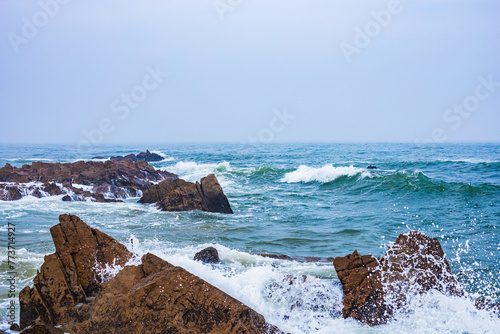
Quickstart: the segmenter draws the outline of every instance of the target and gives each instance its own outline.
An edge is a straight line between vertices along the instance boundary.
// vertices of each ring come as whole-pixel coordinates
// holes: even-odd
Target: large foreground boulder
[[[463,292],[458,282],[452,274],[444,253],[438,240],[427,236],[417,231],[412,231],[400,235],[394,244],[390,245],[385,255],[381,259],[368,255],[361,255],[356,251],[349,255],[335,258],[334,265],[343,287],[344,295],[344,301],[343,314],[344,318],[351,317],[369,325],[376,325],[386,323],[393,315],[396,310],[404,307],[408,297],[427,292],[432,289],[451,295],[462,295]]]
[[[108,333],[281,333],[278,328],[267,323],[263,316],[200,278],[149,253],[143,256],[140,265],[126,266],[115,276],[106,276],[107,269],[115,265],[124,266],[132,255],[124,246],[109,236],[88,226],[76,216],[68,215],[61,215],[59,224],[50,229],[56,248],[56,253],[45,257],[45,261],[35,279],[33,288],[25,287],[20,294],[20,320],[22,333],[39,333],[33,330],[41,329],[43,333],[52,333],[54,326],[68,333],[79,334]]]
[[[78,311],[80,320],[70,323],[67,330],[72,333],[219,333],[280,333],[277,328],[266,323],[264,317],[235,299],[182,268],[174,266],[149,253],[142,257],[142,264],[138,266],[127,266],[115,277],[102,285],[101,292],[94,301],[84,306]]]
[[[167,180],[163,181],[158,184],[151,186],[148,190],[143,193],[143,197],[139,201],[139,203],[156,203],[161,210],[166,211],[178,211],[199,210],[211,212],[229,213],[233,213],[230,204],[214,174],[210,174],[206,177],[202,178],[200,182],[192,183],[181,179]]]
[[[107,279],[105,270],[113,266],[124,266],[132,255],[125,246],[106,234],[91,228],[76,216],[63,214],[59,218],[60,223],[54,226],[50,230],[56,250],[54,254],[47,255],[40,270],[34,279],[34,288],[26,287],[19,294],[20,306],[20,325],[22,329],[28,326],[40,317],[44,321],[53,325],[68,321],[74,312],[75,306],[86,301],[90,297],[95,297],[99,291],[101,282]]]

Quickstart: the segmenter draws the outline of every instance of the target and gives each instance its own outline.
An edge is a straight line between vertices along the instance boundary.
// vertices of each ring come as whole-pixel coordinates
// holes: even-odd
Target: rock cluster
[[[343,318],[351,317],[369,325],[376,325],[386,323],[393,315],[396,309],[403,308],[408,297],[417,294],[425,293],[432,289],[448,294],[457,295],[462,295],[463,292],[458,282],[452,274],[444,253],[438,240],[416,231],[411,232],[400,235],[394,244],[390,245],[385,255],[381,258],[376,258],[370,255],[361,255],[356,251],[344,257],[337,257],[333,262],[339,278],[343,286],[344,296]]]
[[[118,198],[122,198],[140,196],[141,193],[149,188],[153,182],[158,182],[166,179],[170,180],[178,178],[175,174],[164,171],[157,170],[144,161],[133,161],[129,159],[123,160],[112,160],[104,162],[89,161],[89,162],[80,161],[72,163],[51,163],[37,162],[17,168],[7,163],[0,171],[0,200],[17,200],[29,194],[36,197],[40,197],[66,194],[73,200],[84,200],[91,197],[94,201],[111,201],[103,196],[108,195]]]
[[[146,191],[144,191],[143,196],[138,203],[156,203],[161,210],[166,211],[176,211],[199,210],[211,212],[228,213],[233,213],[230,204],[214,174],[210,174],[206,177],[202,178],[200,182],[193,183],[180,179],[169,179],[152,186]]]
[[[150,253],[143,256],[139,265],[125,266],[115,277],[105,277],[103,269],[113,264],[123,266],[132,255],[124,246],[106,234],[91,228],[74,215],[61,215],[59,224],[50,229],[56,248],[56,253],[45,257],[45,261],[35,279],[33,288],[25,287],[20,294],[21,320],[21,333],[57,333],[55,326],[68,333],[189,333],[281,333],[278,328],[267,323],[263,316],[230,296],[182,268],[174,266]],[[33,330],[38,327],[39,332]]]
[[[164,158],[158,154],[154,153],[151,153],[148,149],[146,152],[142,152],[136,155],[134,154],[130,154],[123,156],[114,156],[109,159],[115,160],[119,160],[130,159],[133,161],[142,160],[140,161],[155,162],[164,160]],[[103,159],[103,157],[95,157],[92,159]]]

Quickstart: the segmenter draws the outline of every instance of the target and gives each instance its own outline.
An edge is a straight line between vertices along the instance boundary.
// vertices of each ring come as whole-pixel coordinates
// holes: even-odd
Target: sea
[[[165,157],[163,161],[150,163],[156,168],[170,171],[189,181],[196,181],[210,173],[216,174],[235,214],[199,212],[161,212],[152,204],[137,204],[138,198],[128,198],[122,203],[62,202],[61,196],[38,198],[28,196],[16,201],[0,201],[0,318],[0,329],[8,330],[8,307],[13,299],[16,304],[16,323],[20,320],[18,300],[9,297],[13,270],[15,297],[23,287],[31,284],[46,255],[55,251],[49,230],[63,213],[78,215],[86,223],[112,236],[139,255],[150,252],[200,277],[264,315],[267,321],[290,333],[500,333],[500,318],[489,311],[476,309],[473,301],[483,297],[500,304],[500,144],[365,144],[279,143],[262,145],[213,143],[102,145],[83,153],[71,145],[52,145],[0,144],[0,165],[21,166],[35,161],[68,162],[140,152],[148,149]],[[343,293],[330,258],[349,254],[356,250],[360,253],[381,256],[398,235],[415,229],[439,240],[454,274],[466,292],[463,297],[447,296],[435,291],[419,296],[409,296],[409,305],[387,324],[371,327],[341,316]],[[222,263],[207,265],[192,260],[195,252],[211,245],[218,250]],[[7,265],[8,224],[15,227],[15,253],[14,270]],[[289,260],[264,257],[257,254],[288,255]],[[279,284],[284,281],[294,280],[294,284]],[[371,164],[378,169],[366,169]]]

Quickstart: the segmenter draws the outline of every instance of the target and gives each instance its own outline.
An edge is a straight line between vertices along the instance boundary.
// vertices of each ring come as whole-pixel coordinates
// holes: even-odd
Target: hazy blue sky
[[[369,1],[287,0],[150,0],[146,1],[112,0],[0,0],[0,142],[46,142],[83,143],[217,141],[244,142],[248,140],[277,141],[367,142],[372,141],[500,141],[500,0]],[[277,117],[284,110],[294,116]]]

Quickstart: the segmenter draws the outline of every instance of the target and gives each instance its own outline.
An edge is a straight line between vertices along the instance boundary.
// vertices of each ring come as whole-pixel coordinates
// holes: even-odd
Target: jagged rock
[[[143,256],[141,266],[127,266],[115,277],[102,285],[102,290],[98,297],[84,310],[80,314],[84,321],[70,324],[68,330],[72,333],[121,333],[125,332],[140,333],[280,333],[277,328],[266,323],[264,317],[228,295],[180,267],[176,267],[150,253]]]
[[[65,334],[63,333],[65,332],[60,329],[56,328],[52,325],[38,318],[29,326],[22,330],[20,334]]]
[[[139,201],[139,203],[157,203],[159,208],[164,211],[176,211],[199,210],[212,212],[233,213],[230,205],[217,179],[214,174],[210,174],[206,177],[202,178],[200,182],[193,183],[182,180],[183,179],[167,180],[163,181],[158,184],[151,186],[148,190],[143,193],[143,197]]]
[[[18,324],[15,323],[11,325],[10,328],[11,331],[18,331],[16,332],[20,331],[20,328]]]
[[[52,196],[59,195],[63,194],[64,192],[54,183],[46,183],[45,185],[44,183],[44,188],[43,190]]]
[[[106,234],[91,228],[76,216],[63,214],[59,218],[60,224],[53,226],[50,230],[56,249],[56,253],[45,256],[44,263],[35,278],[33,288],[26,287],[19,293],[20,307],[20,326],[23,330],[39,317],[45,322],[52,324],[57,324],[69,320],[77,304],[85,302],[87,297],[95,296],[99,290],[101,281],[108,279],[102,272],[105,268],[115,265],[123,266],[132,255],[124,246]]]
[[[200,251],[195,254],[194,259],[196,261],[200,261],[204,263],[218,263],[221,261],[220,260],[217,249],[213,247],[208,247]]]
[[[125,156],[116,156],[109,158],[113,160],[117,160],[130,159],[133,161],[135,161],[139,160],[151,162],[162,161],[164,158],[158,154],[154,153],[151,153],[148,149],[146,152],[142,152],[136,155],[134,154],[129,154]],[[103,157],[95,157],[92,159],[103,159]]]
[[[370,165],[366,168],[369,169],[377,169],[377,167],[373,165]]]
[[[427,236],[417,231],[412,231],[400,235],[394,244],[390,245],[386,253],[382,258],[378,259],[370,255],[361,255],[356,251],[344,257],[337,257],[333,262],[344,291],[344,303],[343,314],[344,318],[351,317],[369,325],[376,325],[386,323],[393,315],[395,310],[404,307],[408,297],[435,289],[443,293],[462,296],[463,292],[458,282],[454,277],[438,240]]]
[[[98,267],[116,262],[123,265],[131,254],[114,239],[95,229],[91,228],[75,216],[61,215],[59,224],[50,229],[57,252],[46,257],[40,272],[35,279],[33,288],[25,287],[20,294],[21,326],[26,331],[39,324],[47,326],[61,326],[64,332],[75,334],[110,333],[240,333],[281,333],[278,328],[267,323],[263,316],[196,276],[149,253],[143,256],[139,266],[126,266],[114,277],[105,278],[93,265],[94,260]]]
[[[22,193],[20,189],[17,185],[4,184],[0,184],[0,200],[9,201],[18,200],[22,198]]]
[[[20,169],[7,164],[0,170],[0,181],[10,183],[0,184],[0,200],[17,200],[29,193],[37,197],[43,197],[42,190],[52,196],[57,195],[74,193],[82,196],[75,196],[73,200],[84,200],[90,196],[99,201],[99,199],[91,194],[111,195],[111,197],[118,198],[134,197],[139,195],[154,183],[167,179],[169,180],[176,179],[176,175],[165,171],[157,170],[146,162],[139,160],[134,162],[129,159],[102,162],[92,161],[87,162],[81,161],[70,163],[53,163],[35,162],[31,165],[23,165]],[[76,185],[92,186],[92,192],[79,190]],[[37,185],[30,185],[32,181],[41,182]],[[62,183],[62,189],[54,183]]]

